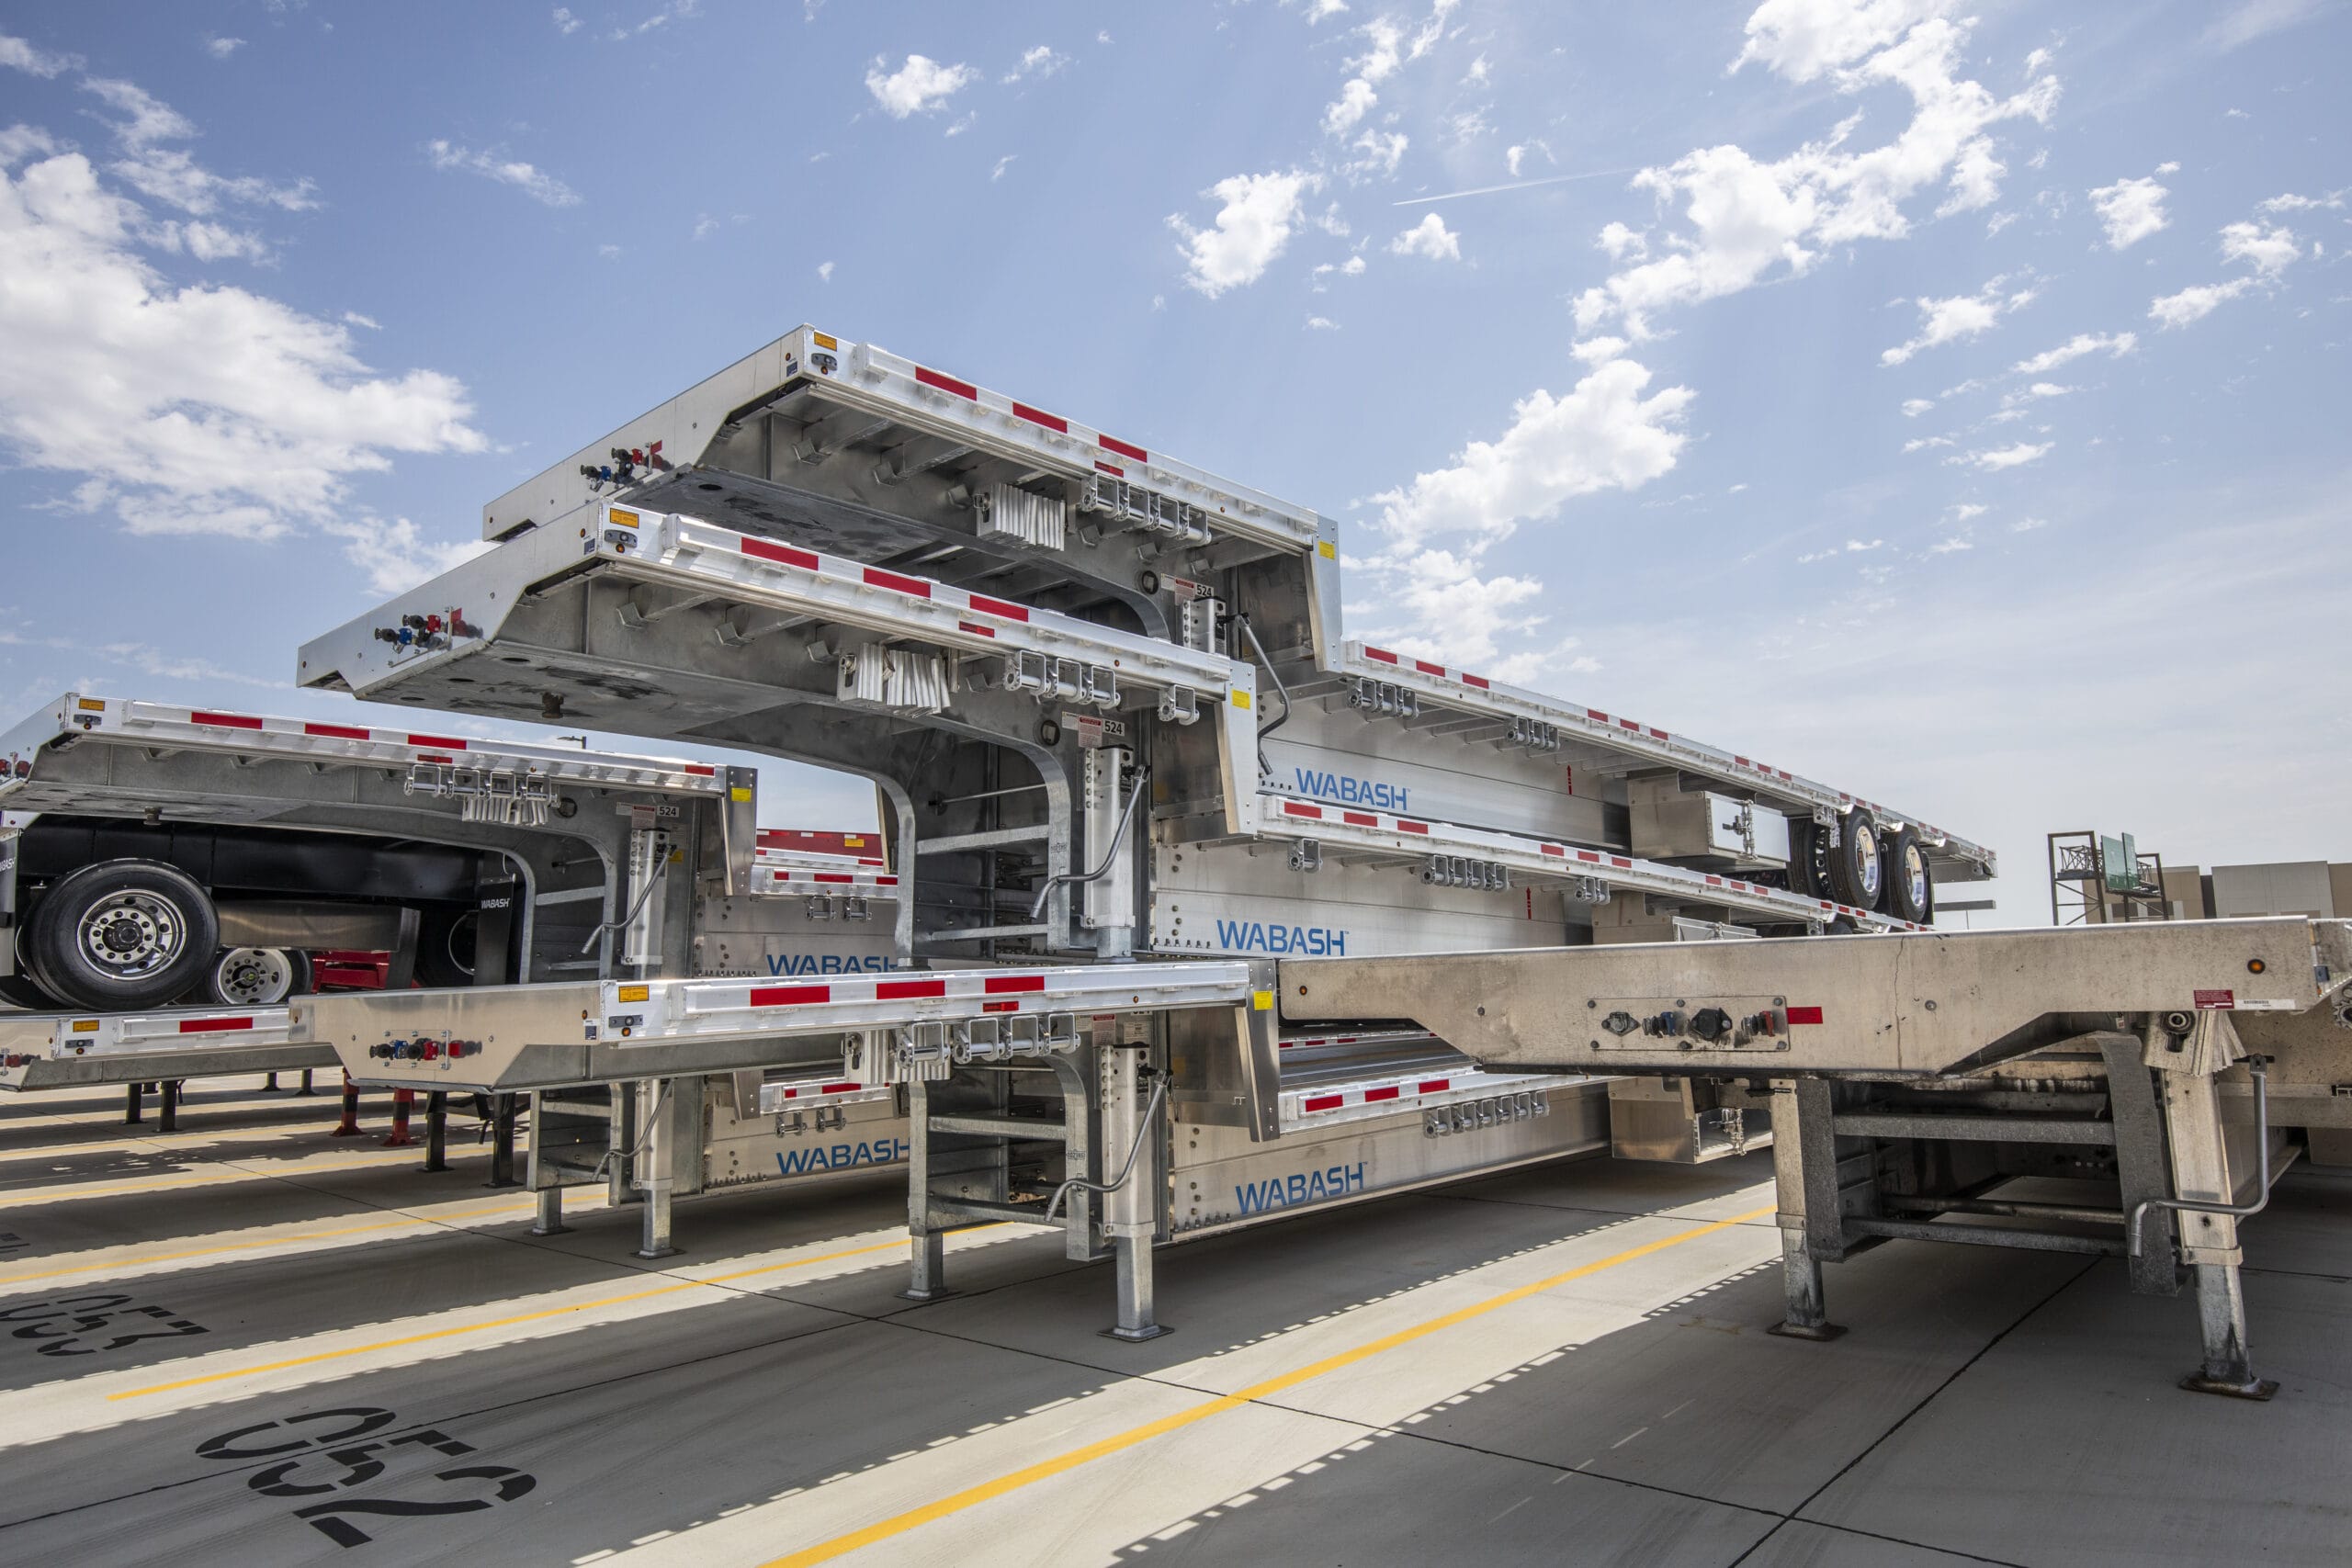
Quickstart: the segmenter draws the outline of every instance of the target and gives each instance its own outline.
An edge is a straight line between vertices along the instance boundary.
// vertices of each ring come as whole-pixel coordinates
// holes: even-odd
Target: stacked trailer
[[[1150,1331],[1148,1246],[1276,1213],[1605,1146],[1600,1076],[1488,1073],[1410,1026],[1281,1037],[1263,975],[1204,1002],[1152,1001],[1174,959],[1205,977],[1290,957],[1923,928],[1936,881],[1990,875],[1990,852],[1939,828],[1754,758],[1343,637],[1336,528],[1314,513],[961,378],[804,326],[490,503],[482,524],[498,547],[301,649],[304,685],[486,717],[546,719],[775,754],[861,774],[876,784],[906,928],[906,978],[723,988],[666,976],[586,998],[443,995],[324,1004],[319,1032],[370,1082],[487,1087],[636,1079],[654,1190],[681,1078],[730,1063],[842,1060],[845,1080],[893,1092],[907,1110],[917,1293],[938,1289],[938,1235],[958,1225],[1018,1217],[1064,1224],[1073,1255],[1121,1257],[1121,1331]],[[1739,1111],[1657,1086],[1643,1148],[1690,1159],[1761,1140]],[[431,645],[401,641],[402,626],[448,626]]]

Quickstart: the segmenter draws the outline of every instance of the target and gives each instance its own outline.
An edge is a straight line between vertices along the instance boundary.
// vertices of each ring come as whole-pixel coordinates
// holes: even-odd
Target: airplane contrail
[[[1460,197],[1529,188],[1560,183],[1634,174],[1636,169],[1621,169],[1562,175],[1514,183],[1470,188],[1432,196],[1403,199],[1391,203],[1397,207],[1425,204]]]

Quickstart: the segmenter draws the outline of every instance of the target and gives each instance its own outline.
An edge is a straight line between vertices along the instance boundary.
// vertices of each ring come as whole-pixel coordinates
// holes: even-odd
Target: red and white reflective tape
[[[895,890],[900,881],[896,874],[864,871],[832,872],[755,864],[754,872],[760,892],[831,892],[849,893],[870,890]]]
[[[1448,1103],[1525,1089],[1550,1089],[1584,1080],[1546,1074],[1501,1074],[1466,1068],[1462,1070],[1381,1077],[1326,1089],[1305,1088],[1282,1094],[1282,1109],[1285,1122],[1348,1111],[1381,1111],[1416,1108],[1429,1102]]]

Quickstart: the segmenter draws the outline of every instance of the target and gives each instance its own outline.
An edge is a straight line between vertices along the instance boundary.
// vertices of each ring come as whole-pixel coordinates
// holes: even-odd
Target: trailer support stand
[[[1123,1047],[1098,1047],[1102,1090],[1101,1137],[1099,1146],[1102,1180],[1119,1182],[1103,1195],[1103,1233],[1112,1239],[1115,1257],[1117,1303],[1115,1325],[1105,1331],[1106,1337],[1129,1341],[1149,1340],[1170,1331],[1154,1321],[1153,1245],[1158,1221],[1156,1195],[1160,1190],[1159,1129],[1157,1115],[1147,1121],[1146,1110],[1157,1108],[1144,1084],[1148,1072],[1143,1051]],[[1113,1162],[1127,1163],[1124,1181]]]
[[[359,1136],[360,1131],[357,1121],[358,1093],[346,1069],[344,1075],[342,1092],[341,1119],[328,1135],[336,1137]]]
[[[181,1080],[165,1079],[159,1082],[159,1108],[158,1131],[171,1133],[176,1131],[176,1117],[182,1086]]]
[[[405,1147],[413,1146],[415,1140],[410,1129],[410,1117],[415,1091],[406,1089],[395,1089],[393,1095],[393,1118],[391,1129],[382,1146],[387,1147]]]
[[[1842,1222],[1838,1201],[1830,1086],[1821,1079],[1774,1080],[1772,1108],[1774,1164],[1779,1223],[1781,1232],[1785,1317],[1767,1331],[1775,1335],[1819,1342],[1840,1337],[1846,1329],[1828,1321],[1821,1267],[1822,1253],[1842,1257]]]
[[[936,1301],[951,1293],[944,1280],[944,1231],[933,1228],[929,1221],[930,1169],[929,1084],[917,1077],[905,1084],[909,1118],[909,1185],[910,1275],[907,1288],[899,1293],[901,1299],[920,1303]]]
[[[279,1091],[279,1088],[277,1072],[272,1071],[267,1074],[262,1091],[266,1093],[275,1093]]]
[[[562,1206],[562,1190],[560,1187],[550,1186],[540,1190],[537,1194],[537,1208],[534,1223],[528,1234],[535,1236],[547,1236],[566,1234],[570,1228],[563,1224]]]
[[[447,1157],[447,1094],[443,1091],[427,1091],[425,1112],[425,1156],[423,1170],[429,1173],[446,1171],[448,1168]]]
[[[2237,1267],[2201,1263],[2196,1267],[2197,1292],[2204,1357],[2199,1371],[2182,1380],[2181,1388],[2265,1403],[2276,1394],[2278,1382],[2253,1375],[2247,1346],[2245,1310]]]
[[[489,1187],[505,1189],[518,1184],[514,1172],[514,1145],[517,1113],[517,1096],[510,1091],[492,1096],[492,1145]]]
[[[641,1098],[639,1158],[634,1185],[643,1193],[640,1244],[636,1256],[654,1260],[674,1255],[678,1250],[672,1243],[672,1203],[676,1141],[672,1132],[674,1118],[669,1114],[670,1081],[658,1079],[637,1084],[633,1091]]]
[[[125,1125],[140,1125],[142,1122],[142,1100],[145,1085],[136,1082],[127,1085]]]
[[[301,1075],[300,1088],[295,1092],[300,1096],[311,1096],[315,1093],[312,1083],[312,1069],[303,1068]]]
[[[2185,1390],[2266,1402],[2276,1394],[2278,1382],[2255,1376],[2250,1366],[2236,1216],[2227,1213],[2185,1212],[2178,1213],[2181,1259],[2194,1268],[2203,1354],[2200,1370],[2181,1381]],[[2218,1062],[2184,1062],[2191,1070],[2160,1072],[2176,1195],[2223,1206],[2237,1202],[2232,1186],[2215,1077],[2229,1058]],[[2215,1054],[2235,1044],[2233,1034],[2207,1047]],[[2203,1033],[2215,1036],[2225,1032],[2211,1020],[2211,1014]],[[2257,1126],[2256,1136],[2267,1136],[2267,1128]],[[2257,1206],[2266,1194],[2255,1193]]]

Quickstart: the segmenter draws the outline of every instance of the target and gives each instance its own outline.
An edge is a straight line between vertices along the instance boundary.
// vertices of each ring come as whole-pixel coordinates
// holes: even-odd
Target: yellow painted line
[[[762,1568],[797,1568],[826,1562],[1211,1417],[1482,1316],[1550,1290],[1777,1212],[1770,1206],[1678,1233],[1505,1292],[1457,1310],[1358,1345],[1288,1371],[952,1494],[933,1502],[767,1562]]]
[[[423,1332],[343,1349],[318,1352],[262,1364],[191,1377],[107,1395],[111,1403],[379,1352],[664,1296],[698,1288],[727,1283],[759,1275],[906,1247],[903,1237],[889,1241],[788,1260],[746,1269],[672,1283],[645,1290],[465,1325]],[[965,1235],[997,1226],[973,1226]]]
[[[96,1260],[78,1265],[22,1273],[0,1272],[0,1291],[19,1282],[77,1274],[133,1268],[195,1258],[263,1249],[409,1225],[442,1224],[461,1227],[469,1222],[534,1212],[535,1204],[523,1203],[432,1216],[404,1215],[367,1224],[304,1232],[285,1235],[167,1252]]]
[[[29,1207],[49,1203],[138,1192],[151,1192],[262,1179],[277,1179],[346,1169],[379,1168],[410,1162],[422,1158],[422,1145],[416,1149],[388,1150],[370,1157],[328,1162],[288,1164],[283,1170],[232,1169],[212,1174],[129,1179],[120,1182],[0,1189],[0,1194],[17,1206]]]

